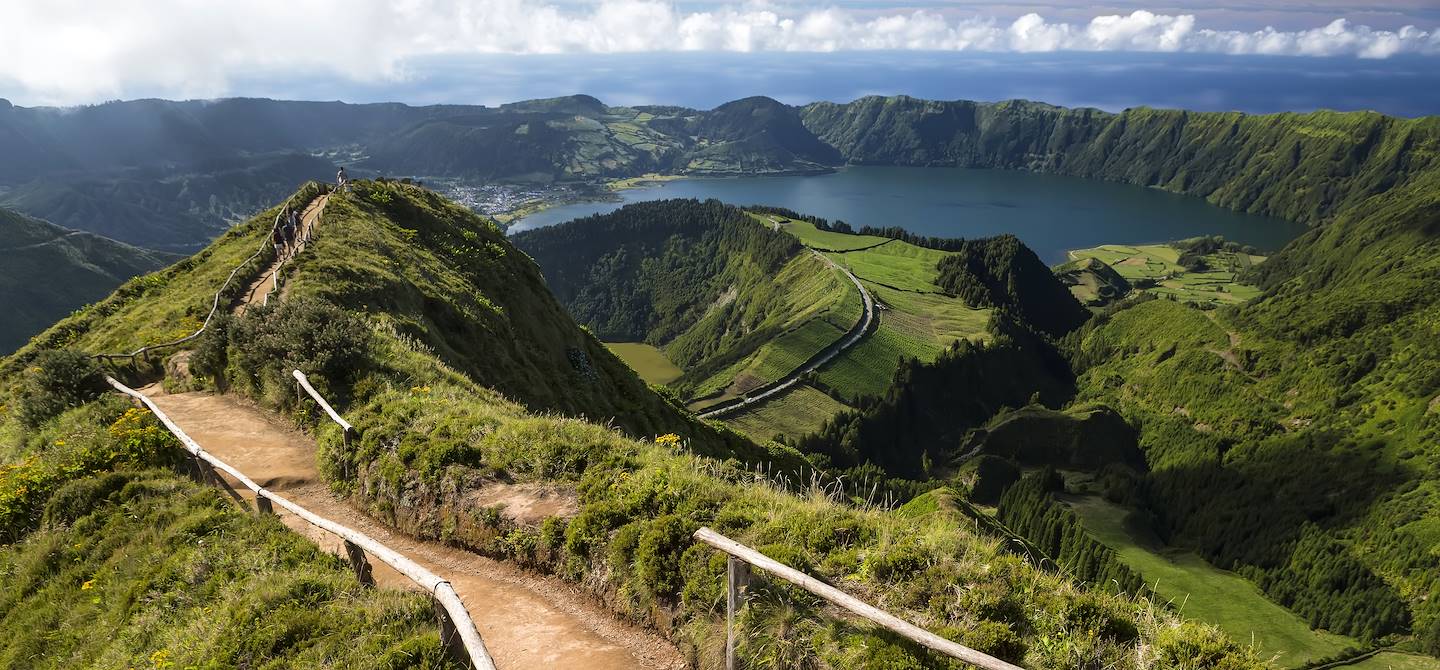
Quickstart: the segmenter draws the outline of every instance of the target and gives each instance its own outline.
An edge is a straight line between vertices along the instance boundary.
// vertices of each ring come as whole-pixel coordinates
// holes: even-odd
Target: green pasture
[[[1311,660],[1331,656],[1347,648],[1359,646],[1359,642],[1351,638],[1311,629],[1298,615],[1266,598],[1254,584],[1236,574],[1216,568],[1194,553],[1170,549],[1155,549],[1153,543],[1137,536],[1127,527],[1124,520],[1128,510],[1096,496],[1065,496],[1066,500],[1094,537],[1117,552],[1124,563],[1138,572],[1161,599],[1169,600],[1175,608],[1187,617],[1215,624],[1238,642],[1256,644],[1264,657],[1275,656],[1278,667],[1297,667]]]
[[[1210,269],[1202,272],[1190,272],[1178,264],[1180,251],[1168,245],[1154,245],[1104,245],[1087,249],[1073,250],[1068,253],[1070,260],[1093,258],[1103,261],[1130,282],[1152,284],[1140,289],[1160,296],[1187,302],[1220,305],[1227,305],[1245,302],[1259,295],[1259,288],[1237,281],[1238,274],[1265,260],[1265,257],[1229,251],[1220,251],[1203,256]],[[1085,298],[1082,291],[1077,297]],[[1071,287],[1073,292],[1080,287]]]
[[[666,384],[680,377],[684,372],[667,358],[663,351],[651,345],[643,343],[605,343],[606,347],[628,365],[645,381],[652,384]]]
[[[799,384],[788,392],[731,415],[724,420],[729,426],[755,440],[762,443],[778,434],[796,438],[817,431],[824,422],[849,407],[809,385]]]
[[[886,243],[888,238],[872,236],[853,235],[819,230],[811,223],[801,220],[792,220],[775,214],[750,214],[763,224],[769,226],[779,225],[781,229],[797,238],[808,247],[824,250],[850,250],[864,248]]]
[[[826,253],[828,257],[849,269],[861,279],[911,291],[940,292],[940,288],[934,283],[938,276],[937,263],[948,253],[916,246],[899,240],[866,249],[839,253]]]

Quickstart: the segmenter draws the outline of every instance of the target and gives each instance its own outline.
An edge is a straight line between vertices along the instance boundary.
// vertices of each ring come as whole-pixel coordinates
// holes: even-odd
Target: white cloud
[[[336,76],[357,81],[386,81],[404,77],[406,61],[421,56],[490,53],[528,54],[696,51],[781,51],[910,50],[1019,52],[1082,51],[1142,51],[1384,58],[1403,53],[1440,54],[1440,29],[1376,30],[1341,19],[1309,31],[1239,31],[1201,27],[1193,16],[1136,11],[1128,15],[1098,16],[1086,23],[1050,22],[1033,13],[1008,22],[984,18],[950,19],[929,10],[881,13],[831,8],[799,11],[761,2],[726,5],[706,11],[684,11],[660,0],[602,0],[578,6],[510,0],[401,0],[384,4],[341,0],[252,0],[242,3],[219,3],[208,0],[7,0],[0,4],[0,95],[22,93],[29,99],[62,104],[124,96],[138,90],[174,97],[223,96],[237,77],[258,75]]]

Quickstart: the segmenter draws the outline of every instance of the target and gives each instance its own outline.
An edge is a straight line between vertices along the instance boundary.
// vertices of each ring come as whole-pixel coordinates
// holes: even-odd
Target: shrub
[[[106,388],[103,372],[94,359],[81,352],[69,350],[46,350],[37,355],[32,366],[26,370],[16,406],[16,417],[27,427],[36,427],[70,408],[79,406],[99,396]]]
[[[693,528],[685,521],[676,515],[666,515],[653,520],[640,537],[635,552],[636,571],[642,582],[656,595],[674,596],[680,593],[682,581],[679,567],[681,555],[691,543],[690,538]]]
[[[302,298],[283,302],[277,306],[264,306],[247,310],[244,316],[226,324],[223,329],[226,345],[223,363],[226,376],[252,391],[273,390],[285,394],[292,393],[291,369],[299,369],[312,377],[312,381],[324,391],[338,394],[352,383],[366,368],[372,333],[360,318],[326,301]],[[214,353],[214,345],[206,345],[201,374],[220,375],[221,358]]]

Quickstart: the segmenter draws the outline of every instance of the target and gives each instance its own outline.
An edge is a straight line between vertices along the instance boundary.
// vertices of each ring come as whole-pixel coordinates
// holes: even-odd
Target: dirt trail
[[[276,274],[284,264],[288,258],[303,251],[306,245],[300,242],[291,252],[289,256],[280,257],[273,261],[248,288],[242,301],[233,310],[238,316],[247,306],[264,302],[265,298],[274,287]],[[302,241],[310,238],[328,201],[329,194],[323,194],[314,199],[301,213],[301,225],[297,233],[297,238]]]
[[[406,537],[356,510],[331,493],[316,471],[315,443],[309,436],[285,425],[282,421],[234,396],[198,392],[168,395],[155,386],[140,389],[204,448],[249,476],[262,486],[275,491],[315,513],[365,533],[450,581],[465,603],[498,667],[612,670],[637,668],[684,669],[684,660],[673,646],[658,636],[621,623],[578,590],[560,580],[527,574],[509,565],[456,548]],[[281,521],[333,553],[344,556],[340,540],[283,511]],[[379,561],[372,560],[375,579],[382,586],[416,588],[409,580]]]

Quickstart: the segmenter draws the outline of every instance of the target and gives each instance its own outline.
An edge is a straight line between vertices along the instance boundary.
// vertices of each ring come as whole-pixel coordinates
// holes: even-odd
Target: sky
[[[1252,111],[1370,108],[1409,116],[1440,113],[1433,91],[1440,58],[1440,0],[1101,0],[1027,0],[999,3],[982,0],[588,0],[249,0],[240,4],[198,0],[5,0],[0,3],[0,96],[20,105],[74,105],[143,97],[182,99],[238,96],[480,104],[584,92],[616,104],[664,103],[706,106],[757,93],[792,102],[897,93],[946,99],[1022,97],[1111,109],[1139,104]]]

